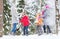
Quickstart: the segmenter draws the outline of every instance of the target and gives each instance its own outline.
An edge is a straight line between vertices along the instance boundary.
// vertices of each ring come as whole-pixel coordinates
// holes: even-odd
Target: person
[[[28,35],[28,31],[29,21],[30,21],[28,16],[27,16],[25,11],[24,13],[23,11],[22,16],[20,20],[20,21],[23,26],[23,35]]]
[[[44,33],[46,33],[46,28],[43,20],[43,29]],[[44,12],[47,10],[42,10],[43,19],[45,18],[44,16]]]
[[[49,19],[50,21],[49,17],[50,19],[49,10],[49,6],[47,5],[44,7],[46,8],[45,11],[42,11],[43,13],[44,24],[43,29],[44,29],[44,33],[48,33],[46,34],[51,33],[51,30],[49,25],[50,25]]]
[[[17,13],[16,13],[12,15],[12,24],[13,26],[12,27],[11,34],[15,35],[16,33],[16,27],[18,23],[18,20]]]
[[[36,30],[38,34],[39,35],[43,34],[42,25],[43,25],[43,21],[42,14],[41,13],[37,13],[36,16],[36,22],[35,20],[36,28],[38,30]]]

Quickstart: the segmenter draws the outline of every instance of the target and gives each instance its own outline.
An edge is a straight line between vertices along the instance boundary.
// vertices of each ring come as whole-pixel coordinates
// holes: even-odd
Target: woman
[[[50,27],[51,23],[50,24],[51,20],[50,13],[49,7],[50,8],[47,4],[45,7],[46,8],[43,15],[44,23],[44,27],[43,25],[44,32],[48,34],[49,33],[51,33],[51,31]],[[46,32],[46,30],[47,30],[47,31]]]

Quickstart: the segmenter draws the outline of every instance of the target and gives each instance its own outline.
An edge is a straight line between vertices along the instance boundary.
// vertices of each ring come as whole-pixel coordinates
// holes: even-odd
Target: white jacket
[[[45,16],[44,20],[44,24],[47,25],[54,25],[55,23],[55,13],[51,10],[53,9],[47,9],[45,13],[44,14],[44,18]]]

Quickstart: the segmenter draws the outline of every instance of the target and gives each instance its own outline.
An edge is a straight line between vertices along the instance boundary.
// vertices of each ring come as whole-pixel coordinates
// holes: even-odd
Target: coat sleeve
[[[20,22],[18,23],[23,22],[23,18],[22,17],[19,21]]]

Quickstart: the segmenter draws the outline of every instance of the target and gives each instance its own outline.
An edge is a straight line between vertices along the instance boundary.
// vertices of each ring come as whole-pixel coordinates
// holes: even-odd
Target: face
[[[25,16],[25,13],[23,11],[22,16]]]

